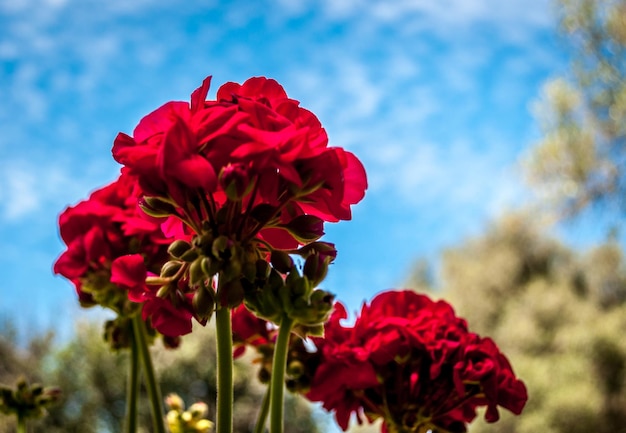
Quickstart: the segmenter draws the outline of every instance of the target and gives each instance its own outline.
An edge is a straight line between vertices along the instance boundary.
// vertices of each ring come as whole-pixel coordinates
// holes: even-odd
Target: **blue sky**
[[[539,94],[543,81],[566,70],[566,55],[555,35],[555,17],[550,0],[305,0],[215,1],[111,0],[0,0],[0,268],[2,272],[0,316],[12,317],[24,332],[67,328],[73,317],[90,317],[78,308],[72,286],[51,274],[52,263],[63,249],[55,222],[60,211],[116,178],[119,168],[109,152],[118,131],[130,132],[141,117],[168,100],[186,100],[206,75],[213,75],[214,91],[221,83],[262,75],[278,79],[290,96],[318,115],[329,134],[331,145],[345,147],[359,156],[368,171],[370,187],[365,199],[354,209],[353,220],[328,227],[326,240],[337,244],[339,256],[324,284],[353,310],[378,291],[398,286],[405,280],[412,262],[419,257],[436,258],[438,251],[480,231],[503,210],[519,205],[528,197],[520,177],[519,158],[539,136],[529,107]]]

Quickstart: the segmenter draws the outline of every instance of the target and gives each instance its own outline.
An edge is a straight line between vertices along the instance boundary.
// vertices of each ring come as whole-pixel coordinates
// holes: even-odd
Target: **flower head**
[[[122,133],[118,135],[113,148],[113,156],[136,176],[146,196],[159,198],[171,204],[176,215],[201,233],[203,222],[210,222],[215,235],[222,234],[237,240],[259,237],[277,248],[295,248],[299,243],[284,227],[294,218],[304,214],[315,216],[326,221],[351,219],[351,206],[361,200],[367,185],[364,169],[356,157],[340,148],[328,147],[328,138],[315,114],[299,106],[299,101],[288,98],[283,88],[276,81],[262,77],[252,78],[242,84],[226,83],[218,91],[216,100],[206,101],[210,83],[210,76],[191,96],[191,103],[169,102],[143,118],[135,129],[132,137]],[[220,225],[221,209],[230,217]]]
[[[491,339],[481,337],[468,331],[465,321],[457,317],[450,305],[442,301],[434,302],[426,296],[409,291],[388,291],[376,296],[369,305],[364,305],[353,327],[345,327],[339,322],[348,316],[342,304],[337,304],[334,314],[326,325],[325,338],[314,338],[319,356],[318,363],[307,397],[313,401],[321,401],[326,409],[334,412],[339,425],[346,431],[352,413],[360,420],[364,414],[370,420],[383,418],[384,431],[397,433],[434,431],[465,432],[467,424],[475,418],[477,406],[487,406],[486,419],[490,422],[498,421],[498,405],[519,415],[527,399],[526,387],[514,374],[510,364]]]
[[[174,308],[170,302],[158,297],[155,288],[147,286],[145,282],[148,273],[158,273],[168,257],[167,249],[172,240],[165,236],[161,228],[162,221],[147,215],[138,208],[138,198],[141,192],[134,177],[124,169],[118,180],[96,191],[86,200],[66,209],[59,218],[61,237],[68,247],[54,263],[54,271],[69,279],[74,284],[82,306],[102,305],[123,315],[141,307],[144,319],[151,319],[152,326],[165,336],[173,338],[191,331],[191,299],[181,295],[180,308]]]

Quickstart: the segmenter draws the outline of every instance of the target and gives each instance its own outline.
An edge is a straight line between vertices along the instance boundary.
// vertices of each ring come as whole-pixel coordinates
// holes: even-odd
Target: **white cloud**
[[[0,163],[0,220],[7,223],[24,224],[42,219],[48,219],[52,215],[57,214],[67,206],[72,205],[88,196],[89,192],[100,187],[113,180],[115,176],[115,170],[108,170],[106,165],[74,162],[75,170],[69,170],[65,164],[70,161],[29,161],[19,160],[6,160]]]
[[[39,206],[38,189],[34,175],[30,172],[13,168],[5,169],[2,172],[2,178],[0,182],[1,187],[0,192],[0,200],[3,218],[10,221],[15,220],[27,214],[35,212]]]

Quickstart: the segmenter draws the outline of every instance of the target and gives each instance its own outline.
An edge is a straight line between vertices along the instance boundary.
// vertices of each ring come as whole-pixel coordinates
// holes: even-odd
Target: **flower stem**
[[[153,366],[147,342],[147,333],[145,324],[140,315],[133,316],[133,324],[134,334],[139,354],[139,358],[142,364],[145,380],[152,411],[153,425],[155,433],[166,433],[164,422],[163,402],[159,385],[156,380]]]
[[[26,424],[26,417],[19,415],[18,414],[17,421],[17,428],[16,432],[19,433],[27,433]]]
[[[217,402],[216,433],[232,433],[233,429],[233,402],[234,398],[233,381],[233,364],[231,310],[226,307],[221,307],[216,310],[216,337],[217,359]]]
[[[127,388],[127,401],[126,408],[127,412],[126,417],[126,433],[135,433],[137,429],[137,408],[139,384],[139,352],[137,342],[137,340],[134,335],[131,338],[132,342],[131,342],[128,379]],[[133,329],[135,326],[133,322]]]
[[[284,382],[290,333],[294,323],[293,319],[284,316],[280,324],[279,331],[275,345],[270,388],[270,433],[283,433],[283,412]]]
[[[270,400],[271,387],[271,383],[268,384],[263,400],[260,412],[259,413],[254,431],[254,433],[265,433],[265,426],[267,418],[269,412]]]

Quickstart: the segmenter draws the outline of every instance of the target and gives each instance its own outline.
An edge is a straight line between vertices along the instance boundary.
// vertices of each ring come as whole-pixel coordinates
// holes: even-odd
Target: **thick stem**
[[[142,364],[146,386],[151,406],[154,431],[157,433],[166,433],[164,422],[163,400],[162,399],[160,387],[156,380],[150,353],[147,342],[147,330],[141,316],[138,314],[133,317],[133,328],[139,354],[139,358]]]
[[[283,433],[283,414],[284,382],[290,334],[294,323],[293,320],[285,316],[281,321],[274,351],[273,363],[271,376],[270,393],[270,433]]]
[[[231,310],[226,307],[219,307],[216,312],[216,337],[217,359],[217,402],[216,433],[232,433],[233,429],[233,402],[234,398],[233,383],[233,363],[232,340]]]
[[[129,367],[127,388],[126,419],[126,433],[135,433],[137,430],[137,406],[138,400],[139,380],[140,376],[139,371],[139,352],[137,342],[133,331],[132,342],[130,349]],[[133,329],[135,326],[133,322]]]
[[[18,414],[17,421],[17,433],[27,433],[26,424],[26,417],[19,415]]]
[[[263,400],[260,412],[259,412],[255,428],[254,433],[265,433],[265,427],[269,411],[270,403],[271,383],[268,384]]]

